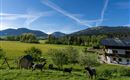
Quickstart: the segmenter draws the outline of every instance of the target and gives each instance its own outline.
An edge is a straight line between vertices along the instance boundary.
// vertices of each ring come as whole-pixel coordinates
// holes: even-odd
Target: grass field
[[[19,56],[24,55],[24,50],[25,50],[31,47],[36,47],[42,50],[43,54],[43,57],[45,55],[46,56],[47,51],[50,49],[61,49],[67,47],[67,45],[58,45],[48,44],[44,44],[44,41],[39,41],[42,43],[40,44],[36,44],[24,43],[13,41],[0,41],[0,47],[5,50],[7,57],[12,58],[18,57]],[[83,49],[83,47],[79,46],[81,47],[77,46],[73,46],[79,50]]]
[[[73,66],[74,70],[75,69],[71,74],[67,73],[63,73],[62,71],[53,70],[49,70],[47,64],[45,67],[44,71],[42,72],[38,70],[35,71],[29,70],[12,69],[10,70],[8,69],[6,63],[5,65],[1,65],[2,61],[1,59],[0,64],[0,80],[90,80],[86,74],[84,72],[84,67],[79,65],[64,65],[64,67],[68,67]],[[43,54],[44,57],[48,59],[49,59],[49,55],[47,53],[49,49],[59,49],[67,47],[67,45],[58,45],[48,44],[44,44],[44,41],[41,41],[41,44],[34,44],[24,43],[13,41],[0,41],[0,46],[6,53],[6,55],[8,59],[8,61],[11,67],[16,67],[16,64],[14,62],[15,58],[19,57],[23,55],[24,55],[24,50],[29,49],[27,48],[33,47],[33,46],[38,48],[42,50]],[[111,65],[102,64],[102,65],[96,67],[97,73],[98,75],[96,80],[130,80],[130,72],[128,67],[127,66],[123,66]],[[80,51],[85,47],[82,46],[73,46],[76,48]],[[5,69],[2,69],[3,68]]]

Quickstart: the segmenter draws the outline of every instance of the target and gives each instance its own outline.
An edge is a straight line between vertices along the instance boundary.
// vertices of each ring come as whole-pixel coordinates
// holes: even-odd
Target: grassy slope
[[[16,69],[10,70],[4,69],[0,69],[0,80],[91,80],[87,78],[89,77],[84,73],[82,72],[84,72],[83,67],[82,67],[78,65],[73,65],[73,67],[73,68],[78,69],[83,69],[80,71],[73,71],[72,74],[66,73],[61,72],[63,71],[58,71],[45,69],[45,71],[41,72],[37,70],[38,71],[33,71],[33,72],[30,70],[22,70]],[[24,55],[24,52],[23,51],[33,46],[40,48],[43,52],[43,55],[47,58],[48,58],[47,51],[52,48],[55,49],[53,48],[57,49],[67,47],[67,45],[58,45],[44,44],[43,40],[42,43],[43,44],[30,44],[12,41],[0,41],[0,47],[3,48],[6,52],[7,57],[10,59],[14,59],[19,56]],[[103,72],[104,69],[108,70],[109,69],[113,69],[115,67],[119,68],[117,67],[119,66],[114,66],[114,67],[110,65],[103,65],[96,67],[97,68],[97,72],[98,74],[102,72]],[[130,77],[128,76],[121,76],[119,77],[113,77],[107,80],[130,80]],[[8,60],[11,67],[14,66],[12,67],[16,66],[16,63],[15,65],[14,60]],[[74,46],[78,49],[80,50],[84,47]],[[67,65],[66,67],[72,66],[72,65]],[[5,65],[3,65],[3,67],[8,67]],[[1,67],[1,63],[0,61],[0,65]],[[47,69],[47,64],[46,67]]]

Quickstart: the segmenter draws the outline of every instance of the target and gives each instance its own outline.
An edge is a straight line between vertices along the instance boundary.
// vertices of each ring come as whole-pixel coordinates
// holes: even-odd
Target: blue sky
[[[0,28],[1,30],[9,28],[19,28],[23,27],[31,29],[39,30],[43,31],[47,33],[51,33],[56,31],[60,31],[65,33],[69,33],[85,29],[89,27],[102,26],[122,26],[126,25],[130,26],[130,0],[0,0]]]

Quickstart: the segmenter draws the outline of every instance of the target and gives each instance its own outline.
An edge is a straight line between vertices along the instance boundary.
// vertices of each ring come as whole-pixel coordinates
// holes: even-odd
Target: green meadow
[[[43,43],[46,41],[43,40],[39,42],[41,43],[39,44],[28,43],[24,43],[13,41],[0,41],[0,45],[1,43],[0,48],[1,46],[2,50],[3,48],[6,53],[6,56],[10,58],[12,58],[24,55],[24,50],[25,50],[31,47],[36,47],[42,50],[43,56],[46,55],[44,56],[48,55],[46,53],[49,51],[47,50],[54,49],[61,49],[67,47],[67,45],[61,45],[47,44]],[[73,46],[79,50],[82,50],[84,48],[80,46]]]
[[[6,53],[6,54],[9,64],[12,68],[13,69],[8,69],[7,64],[1,65],[3,61],[4,60],[0,60],[0,80],[90,80],[88,76],[89,75],[84,72],[84,67],[76,64],[74,65],[64,65],[64,67],[68,67],[72,66],[74,69],[71,74],[69,73],[63,73],[63,71],[53,70],[49,70],[48,68],[48,64],[51,63],[52,63],[49,56],[51,54],[48,54],[48,50],[53,49],[61,49],[66,47],[69,45],[59,45],[49,44],[45,44],[44,41],[40,41],[40,44],[20,43],[22,42],[12,41],[0,41],[0,46]],[[43,57],[47,59],[47,64],[42,72],[40,70],[32,71],[30,68],[29,70],[23,69],[17,69],[17,63],[16,65],[15,60],[19,58],[20,56],[25,55],[23,51],[31,47],[36,47],[42,50],[43,54],[42,53]],[[110,65],[105,64],[101,64],[101,65],[95,67],[97,71],[97,78],[94,80],[130,80],[130,70],[128,66]],[[72,46],[78,49],[80,52],[84,47],[82,46]]]

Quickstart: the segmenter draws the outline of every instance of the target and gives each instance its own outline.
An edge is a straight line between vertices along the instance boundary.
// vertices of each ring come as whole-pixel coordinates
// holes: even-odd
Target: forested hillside
[[[75,45],[80,45],[91,46],[95,46],[99,45],[99,43],[102,39],[107,38],[130,38],[130,27],[122,27],[124,26],[120,27],[122,26],[116,27],[112,27],[102,26],[98,26],[100,27],[87,28],[87,29],[76,32],[73,33],[61,38],[57,38],[53,36],[49,36],[47,43],[56,44],[60,44]]]

